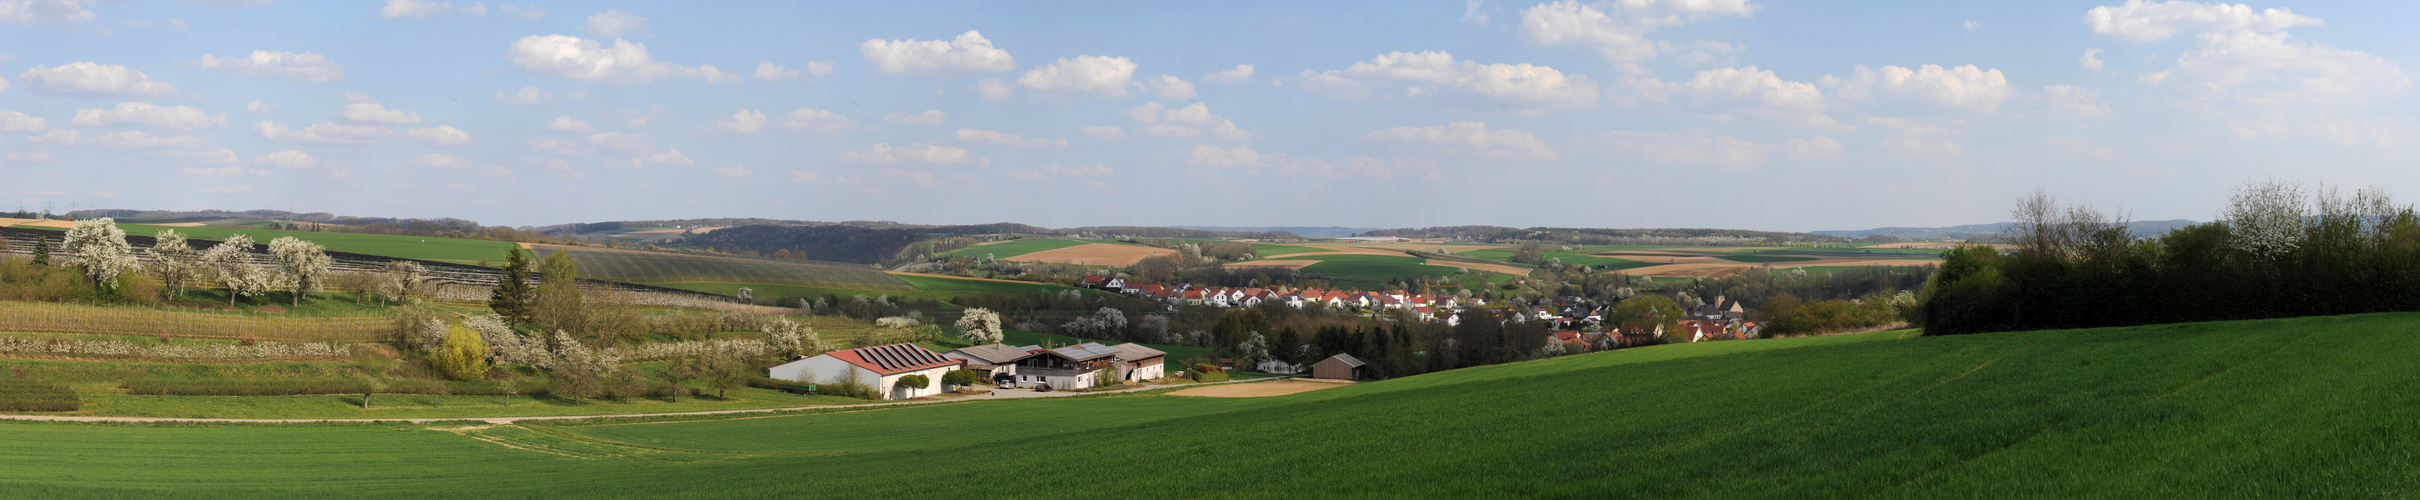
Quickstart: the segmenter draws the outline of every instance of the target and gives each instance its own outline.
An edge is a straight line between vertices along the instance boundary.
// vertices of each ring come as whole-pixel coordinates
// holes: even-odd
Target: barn
[[[943,373],[965,366],[967,360],[942,356],[913,344],[897,344],[833,351],[772,367],[769,371],[772,378],[817,384],[838,384],[852,382],[869,385],[884,395],[884,399],[908,399],[937,393],[941,389]],[[929,382],[924,388],[897,387],[898,380],[908,375],[924,375]]]
[[[1363,374],[1363,367],[1367,364],[1348,354],[1341,353],[1312,364],[1312,378],[1346,380],[1360,380]]]

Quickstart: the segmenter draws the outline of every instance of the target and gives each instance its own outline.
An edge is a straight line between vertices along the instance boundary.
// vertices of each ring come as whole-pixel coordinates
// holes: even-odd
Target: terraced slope
[[[559,251],[568,252],[578,264],[580,277],[585,279],[657,285],[725,283],[730,284],[755,284],[859,290],[906,290],[911,288],[906,282],[871,267],[820,264],[678,253],[544,245],[537,245],[533,248],[541,254]]]

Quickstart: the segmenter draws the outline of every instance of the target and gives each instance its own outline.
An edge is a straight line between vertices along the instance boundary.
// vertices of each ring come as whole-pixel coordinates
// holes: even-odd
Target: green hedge
[[[1197,382],[1224,382],[1230,380],[1230,376],[1227,372],[1221,371],[1198,372],[1198,371],[1194,373],[1192,378]]]
[[[81,406],[81,401],[73,390],[64,385],[50,382],[19,380],[0,380],[0,411],[78,411]]]
[[[134,395],[247,396],[274,396],[360,394],[366,392],[362,381],[351,379],[321,379],[317,380],[143,380],[126,382],[124,386]],[[392,394],[491,396],[505,395],[505,391],[492,382],[476,381],[389,380],[379,393]],[[545,393],[543,385],[517,381],[517,395],[536,395]]]

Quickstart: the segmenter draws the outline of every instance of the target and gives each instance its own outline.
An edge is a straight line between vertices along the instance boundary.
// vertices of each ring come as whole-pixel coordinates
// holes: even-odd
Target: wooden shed
[[[1348,354],[1340,353],[1312,364],[1312,378],[1347,380],[1360,380],[1366,363]]]

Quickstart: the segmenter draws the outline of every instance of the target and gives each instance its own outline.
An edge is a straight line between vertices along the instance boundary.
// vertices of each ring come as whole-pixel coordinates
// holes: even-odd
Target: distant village
[[[1465,310],[1490,306],[1486,299],[1448,294],[1333,290],[1285,287],[1196,287],[1190,284],[1133,284],[1122,278],[1092,275],[1081,278],[1086,287],[1134,296],[1143,299],[1174,305],[1232,308],[1252,308],[1274,303],[1300,309],[1316,306],[1334,310],[1356,311],[1374,316],[1393,311],[1407,312],[1410,318],[1459,326]],[[1736,299],[1720,296],[1688,311],[1672,323],[1637,327],[1637,331],[1624,331],[1621,325],[1607,324],[1613,305],[1570,296],[1553,302],[1552,307],[1500,308],[1513,322],[1544,321],[1552,324],[1552,342],[1596,351],[1651,343],[1658,339],[1684,338],[1689,342],[1760,338],[1763,328]],[[1677,326],[1678,333],[1666,330]]]

